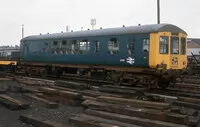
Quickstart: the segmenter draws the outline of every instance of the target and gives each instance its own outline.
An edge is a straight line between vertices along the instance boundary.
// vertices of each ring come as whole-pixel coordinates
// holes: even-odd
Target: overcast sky
[[[0,9],[0,45],[12,45],[19,44],[22,35],[21,32],[21,27],[23,23],[25,30],[24,32],[25,36],[34,35],[44,34],[48,33],[57,33],[62,31],[66,31],[66,26],[68,25],[70,30],[76,31],[81,30],[82,26],[84,30],[86,29],[91,28],[90,22],[91,18],[96,18],[97,22],[95,28],[98,29],[101,27],[106,28],[116,27],[120,27],[123,25],[128,26],[141,24],[144,25],[149,24],[153,24],[157,23],[157,0],[1,0]],[[161,0],[161,23],[169,23],[174,24],[182,28],[187,32],[189,37],[200,37],[200,0]]]

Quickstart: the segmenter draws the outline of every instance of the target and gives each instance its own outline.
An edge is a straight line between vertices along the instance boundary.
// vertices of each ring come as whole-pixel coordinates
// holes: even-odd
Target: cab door
[[[174,69],[178,68],[178,63],[179,65],[178,61],[179,49],[179,37],[173,36],[171,37],[170,48],[170,65],[172,69]]]
[[[140,41],[139,45],[140,43],[140,46],[139,46],[141,50],[140,50],[139,54],[140,53],[139,57],[140,56],[139,60],[140,58],[140,64],[139,65],[143,67],[148,67],[149,65],[149,53],[150,47],[149,49],[150,45],[150,39],[148,38],[141,38]]]

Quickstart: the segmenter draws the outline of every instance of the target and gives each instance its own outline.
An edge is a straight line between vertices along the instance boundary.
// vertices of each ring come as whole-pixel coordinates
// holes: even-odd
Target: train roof
[[[39,40],[57,39],[63,39],[83,37],[101,36],[110,35],[115,35],[132,34],[150,33],[165,32],[180,33],[187,34],[185,31],[178,27],[174,25],[170,24],[155,24],[151,25],[147,25],[133,26],[126,27],[114,28],[100,29],[83,31],[69,32],[58,33],[42,35],[35,35],[26,37],[21,40],[22,41]]]

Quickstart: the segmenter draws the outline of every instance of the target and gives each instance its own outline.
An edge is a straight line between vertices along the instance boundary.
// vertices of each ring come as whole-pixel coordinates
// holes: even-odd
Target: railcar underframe
[[[17,65],[16,72],[23,71],[26,75],[30,76],[34,76],[38,75],[42,77],[51,76],[56,76],[56,77],[72,75],[77,77],[84,78],[102,80],[111,81],[113,84],[118,85],[128,85],[132,86],[141,85],[145,87],[156,87],[167,88],[170,84],[170,82],[175,82],[177,75],[178,77],[181,73],[180,69],[175,71],[173,70],[168,70],[164,69],[165,67],[164,65],[162,69],[160,68],[152,69],[148,68],[144,69],[145,68],[138,68],[107,66],[77,65],[55,64],[35,63],[23,62],[25,63],[20,63]]]

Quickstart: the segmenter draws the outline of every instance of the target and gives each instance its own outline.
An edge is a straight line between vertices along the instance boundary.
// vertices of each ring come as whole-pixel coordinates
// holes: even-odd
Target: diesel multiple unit
[[[29,36],[22,39],[20,45],[20,65],[24,67],[30,74],[33,70],[46,74],[55,72],[60,75],[64,73],[91,74],[100,72],[105,74],[106,79],[113,79],[113,76],[117,82],[122,81],[123,79],[129,79],[128,82],[138,82],[141,76],[143,81],[147,79],[152,81],[152,76],[157,75],[155,79],[160,83],[164,80],[166,85],[171,79],[169,78],[172,71],[179,71],[186,67],[187,63],[187,56],[186,52],[187,42],[186,44],[187,33],[177,26],[169,24],[155,24],[153,25],[146,25],[115,28],[92,30],[72,32],[49,34],[43,35]]]

